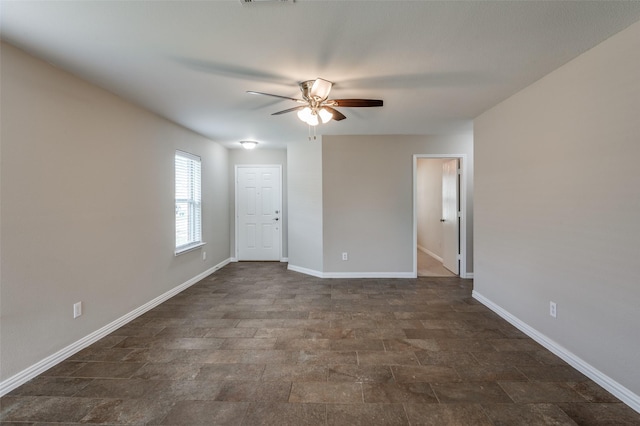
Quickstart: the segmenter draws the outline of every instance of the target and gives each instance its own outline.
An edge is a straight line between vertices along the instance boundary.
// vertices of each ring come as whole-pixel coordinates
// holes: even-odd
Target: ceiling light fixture
[[[251,150],[255,148],[258,144],[258,142],[254,141],[240,141],[241,146],[245,149],[247,150]]]

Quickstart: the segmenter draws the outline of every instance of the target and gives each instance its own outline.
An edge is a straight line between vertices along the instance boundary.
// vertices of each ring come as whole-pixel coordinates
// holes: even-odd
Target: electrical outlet
[[[205,261],[206,261],[206,251],[203,251],[202,254],[202,260]]]
[[[347,261],[348,259],[348,254],[347,252],[343,252],[342,255],[342,259],[343,261]]]
[[[73,305],[73,317],[74,319],[77,318],[82,315],[82,302],[78,302]]]
[[[549,314],[554,318],[558,317],[557,316],[557,306],[555,302],[551,301],[550,300],[549,310]]]

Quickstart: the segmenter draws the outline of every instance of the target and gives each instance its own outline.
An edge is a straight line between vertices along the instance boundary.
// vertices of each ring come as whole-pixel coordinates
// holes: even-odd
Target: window
[[[203,245],[202,241],[201,222],[201,164],[200,157],[181,151],[176,151],[175,158],[175,209],[176,215],[175,222],[176,226],[175,255]]]

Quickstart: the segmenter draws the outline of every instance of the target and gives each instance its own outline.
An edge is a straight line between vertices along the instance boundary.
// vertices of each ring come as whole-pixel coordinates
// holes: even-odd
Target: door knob
[[[445,222],[445,219],[440,219],[440,222]]]
[[[277,218],[274,218],[275,221],[279,221],[279,218],[275,217]]]

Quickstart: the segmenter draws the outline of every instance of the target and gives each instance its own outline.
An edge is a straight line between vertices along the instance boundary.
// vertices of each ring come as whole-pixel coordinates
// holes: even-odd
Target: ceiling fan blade
[[[339,121],[345,119],[347,117],[340,112],[333,108],[326,106],[324,106],[325,109],[331,112],[335,121]]]
[[[280,98],[290,100],[301,103],[305,103],[307,102],[303,100],[279,95],[271,94],[262,92],[252,91],[247,91],[247,93],[257,95],[262,95]]]
[[[254,68],[244,67],[227,63],[204,60],[190,57],[176,56],[169,57],[176,62],[193,70],[219,76],[236,79],[248,80],[254,82],[259,81],[285,85],[289,85],[291,81],[289,77],[279,74],[270,73],[259,67]]]
[[[291,108],[288,109],[273,113],[270,115],[279,115],[283,114],[300,110],[304,109],[307,106],[299,106]]]
[[[346,107],[378,107],[383,106],[383,100],[365,99],[338,99],[334,100],[331,100],[333,106]]]
[[[311,97],[315,97],[321,100],[327,99],[331,90],[333,83],[329,81],[319,78],[317,78],[314,82],[309,93]]]

